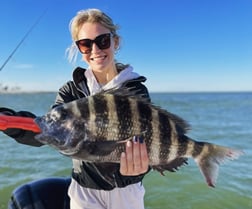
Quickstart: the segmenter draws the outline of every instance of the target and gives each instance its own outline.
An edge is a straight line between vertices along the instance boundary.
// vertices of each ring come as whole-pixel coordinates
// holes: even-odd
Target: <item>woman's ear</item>
[[[120,39],[118,36],[115,36],[114,39],[114,49],[117,50],[119,49]]]

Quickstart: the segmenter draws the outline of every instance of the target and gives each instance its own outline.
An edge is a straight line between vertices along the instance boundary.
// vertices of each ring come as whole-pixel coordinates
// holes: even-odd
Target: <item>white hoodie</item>
[[[126,209],[131,209],[133,208],[144,209],[143,199],[145,192],[145,190],[141,182],[135,184],[131,184],[126,187],[120,188],[115,188],[110,191],[103,190],[99,190],[87,188],[80,186],[72,177],[72,180],[68,190],[68,194],[70,197],[70,208],[78,209],[87,208],[102,208],[119,209],[117,208]],[[117,87],[120,87],[125,81],[137,78],[140,76],[137,73],[133,72],[133,68],[130,66],[123,70],[109,82],[105,85],[102,88],[97,81],[91,69],[85,70],[85,75],[87,79],[87,84],[90,91],[90,95],[93,95],[98,92],[102,90],[106,90]],[[73,159],[73,163],[79,163],[81,161]],[[127,194],[127,198],[125,198],[125,194]]]
[[[120,87],[125,81],[137,78],[139,77],[139,74],[133,72],[133,68],[130,66],[129,66],[123,70],[110,81],[102,87],[97,81],[91,69],[90,68],[85,71],[85,75],[87,79],[87,85],[90,91],[90,95],[94,95],[94,94],[99,92],[102,90],[108,90],[113,88]]]

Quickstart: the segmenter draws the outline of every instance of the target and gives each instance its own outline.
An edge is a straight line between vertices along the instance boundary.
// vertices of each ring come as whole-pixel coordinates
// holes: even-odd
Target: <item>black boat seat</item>
[[[70,209],[70,202],[69,198],[67,194],[68,189],[71,179],[69,178],[64,178],[56,177],[54,178],[47,178],[35,181],[29,182],[16,188],[12,193],[12,195],[8,205],[8,209]]]

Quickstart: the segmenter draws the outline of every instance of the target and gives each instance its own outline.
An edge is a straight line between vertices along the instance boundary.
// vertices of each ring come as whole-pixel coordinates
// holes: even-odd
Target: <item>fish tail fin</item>
[[[197,156],[193,156],[196,162],[199,167],[201,172],[205,179],[209,187],[215,187],[216,182],[218,176],[219,166],[228,160],[233,160],[239,158],[240,155],[244,154],[243,151],[226,147],[221,146],[208,143],[196,142],[195,146],[201,146],[201,151]]]

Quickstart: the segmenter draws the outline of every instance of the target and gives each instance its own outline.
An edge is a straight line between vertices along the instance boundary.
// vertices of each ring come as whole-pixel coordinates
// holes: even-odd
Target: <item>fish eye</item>
[[[63,109],[60,113],[60,118],[61,120],[65,120],[66,119],[68,115],[67,111]]]

